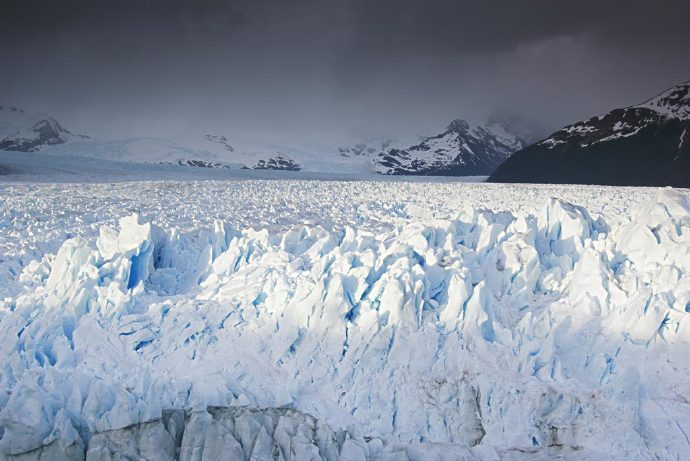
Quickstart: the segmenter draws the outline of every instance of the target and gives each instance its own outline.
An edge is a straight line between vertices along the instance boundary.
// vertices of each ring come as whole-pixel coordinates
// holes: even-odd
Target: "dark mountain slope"
[[[618,185],[690,187],[690,81],[669,89],[658,96],[640,105],[614,110],[603,116],[596,117],[567,126],[544,140],[519,151],[505,161],[489,178],[489,182],[566,183]]]

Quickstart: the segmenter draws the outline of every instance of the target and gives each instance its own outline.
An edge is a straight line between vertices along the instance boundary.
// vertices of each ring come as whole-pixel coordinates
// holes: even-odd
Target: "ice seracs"
[[[537,456],[645,459],[681,456],[687,449],[689,387],[683,358],[690,350],[688,317],[690,202],[686,191],[661,189],[628,220],[612,221],[559,198],[548,199],[537,214],[464,207],[453,218],[403,219],[376,232],[354,222],[343,225],[296,224],[270,230],[210,220],[202,231],[157,224],[125,211],[116,225],[101,226],[96,235],[65,239],[56,252],[24,265],[0,312],[0,451],[6,459],[142,457],[209,459],[222,452],[246,459],[278,453],[285,459],[421,459],[432,455],[484,459]],[[3,219],[22,219],[20,215],[5,214]]]

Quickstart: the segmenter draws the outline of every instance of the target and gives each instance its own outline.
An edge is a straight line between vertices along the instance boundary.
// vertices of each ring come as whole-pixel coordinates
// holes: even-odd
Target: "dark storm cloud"
[[[4,0],[0,14],[0,50],[3,62],[0,78],[0,100],[54,113],[69,123],[94,129],[101,126],[134,133],[205,130],[302,139],[352,134],[415,134],[433,131],[457,116],[481,121],[495,112],[521,117],[534,124],[554,128],[569,121],[637,101],[690,76],[687,46],[690,41],[690,3],[685,0],[651,1],[561,1],[533,0],[443,1],[439,0],[253,1],[25,1]]]
[[[471,2],[430,0],[425,1],[400,0],[394,3],[362,1],[355,2],[357,33],[361,38],[360,44],[366,46],[372,45],[375,50],[385,49],[390,52],[415,49],[428,53],[450,54],[465,53],[477,53],[495,50],[513,49],[521,44],[556,36],[595,33],[608,40],[619,42],[637,42],[652,37],[657,41],[673,37],[680,33],[688,37],[687,26],[689,8],[686,1],[655,2],[638,0],[616,1],[587,0],[571,1],[537,0],[508,1],[504,0],[487,0]]]

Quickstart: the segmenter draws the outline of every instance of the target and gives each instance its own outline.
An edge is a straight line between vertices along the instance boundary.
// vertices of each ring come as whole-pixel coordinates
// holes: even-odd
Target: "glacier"
[[[407,459],[411,460],[454,459],[682,459],[690,446],[690,319],[690,192],[677,189],[642,190],[628,196],[619,188],[579,189],[571,195],[593,205],[591,210],[539,186],[523,189],[529,209],[486,199],[506,192],[508,186],[466,185],[475,198],[439,196],[435,206],[447,212],[430,215],[413,203],[401,206],[374,193],[378,187],[397,187],[414,195],[416,185],[285,182],[278,186],[317,200],[329,223],[293,206],[289,197],[247,206],[265,222],[190,215],[188,197],[213,184],[189,183],[170,216],[121,198],[112,201],[105,220],[66,198],[59,210],[60,194],[49,208],[20,185],[3,189],[7,197],[0,220],[0,406],[0,459]],[[148,188],[173,196],[174,184],[137,184],[138,194]],[[603,190],[617,211],[595,209]],[[25,214],[15,205],[21,202],[43,211]],[[99,185],[81,192],[86,195],[119,186]],[[347,201],[363,191],[370,202]],[[322,197],[345,192],[341,202]],[[39,222],[55,226],[42,234]],[[437,191],[461,186],[440,183]],[[255,207],[271,207],[264,216]],[[68,214],[72,228],[61,221]]]

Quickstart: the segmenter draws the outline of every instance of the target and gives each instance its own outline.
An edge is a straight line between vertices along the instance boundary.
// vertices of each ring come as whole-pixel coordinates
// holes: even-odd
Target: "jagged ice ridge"
[[[122,218],[117,227],[101,226],[97,239],[67,238],[57,251],[25,264],[0,307],[0,457],[23,459],[105,459],[109,456],[208,459],[233,449],[238,459],[280,453],[281,459],[427,459],[488,459],[562,455],[580,459],[676,459],[688,450],[690,423],[687,355],[690,350],[690,200],[686,191],[661,189],[626,222],[592,217],[585,208],[552,197],[535,214],[464,207],[453,219],[408,219],[376,232],[363,226],[294,225],[278,230],[236,227],[217,219],[200,232],[154,225],[133,213]]]

